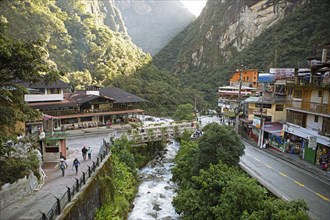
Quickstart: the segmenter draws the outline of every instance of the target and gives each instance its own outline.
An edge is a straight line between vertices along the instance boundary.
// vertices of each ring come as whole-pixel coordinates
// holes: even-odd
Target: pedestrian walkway
[[[44,163],[42,167],[46,175],[45,182],[43,186],[40,190],[33,193],[29,196],[25,197],[17,202],[1,210],[0,211],[0,220],[18,220],[33,219],[38,220],[42,218],[42,213],[46,214],[51,210],[55,203],[57,198],[61,199],[66,192],[68,187],[72,187],[76,182],[76,178],[80,179],[82,175],[82,172],[88,172],[88,166],[92,167],[93,161],[98,155],[101,145],[94,145],[92,153],[92,160],[83,161],[80,149],[73,149],[68,151],[67,160],[68,167],[65,172],[65,176],[62,176],[61,171],[57,166],[57,163]],[[68,138],[73,138],[81,136],[103,134],[116,131],[116,132],[120,132],[128,128],[124,128],[120,125],[115,125],[111,129],[101,128],[92,128],[80,130],[74,130],[68,131]],[[72,166],[73,160],[77,157],[81,163],[78,174],[77,176]]]
[[[330,183],[330,172],[325,171],[319,168],[318,166],[311,164],[304,160],[299,158],[297,155],[294,155],[282,152],[272,147],[269,147],[265,149],[261,149],[257,147],[257,143],[251,140],[242,137],[243,140],[247,142],[251,145],[282,160],[283,160],[300,168],[301,169],[306,171],[316,176],[324,181],[328,183]]]

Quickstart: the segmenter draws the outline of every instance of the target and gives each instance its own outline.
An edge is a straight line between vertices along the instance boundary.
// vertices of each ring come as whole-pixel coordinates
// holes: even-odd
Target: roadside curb
[[[287,162],[301,169],[310,173],[315,176],[316,176],[321,179],[325,182],[329,184],[330,182],[330,172],[324,171],[319,168],[318,167],[307,162],[302,160],[302,159],[292,157],[290,154],[286,155],[286,154],[275,149],[270,148],[262,149],[258,148],[255,143],[241,136],[242,141],[243,140],[252,146],[263,152],[270,154],[277,158]]]

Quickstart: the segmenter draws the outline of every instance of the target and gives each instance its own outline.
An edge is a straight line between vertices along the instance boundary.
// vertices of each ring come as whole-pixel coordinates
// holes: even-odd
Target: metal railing
[[[330,111],[330,103],[328,104],[324,104],[313,102],[306,101],[302,100],[287,100],[286,105],[287,108],[292,108],[302,110],[319,113],[324,114],[328,114]]]
[[[61,214],[62,211],[68,203],[72,201],[72,199],[76,193],[78,193],[84,184],[85,185],[87,180],[92,177],[93,173],[95,173],[97,166],[98,168],[107,155],[111,153],[110,148],[111,145],[104,140],[103,139],[103,144],[100,149],[100,150],[95,162],[94,160],[92,166],[88,166],[88,170],[84,172],[82,172],[83,174],[79,179],[75,178],[75,182],[71,187],[67,186],[66,185],[67,189],[66,191],[61,198],[59,198],[55,197],[54,205],[52,207],[47,213],[41,212],[41,216],[40,220],[54,220],[57,216]]]

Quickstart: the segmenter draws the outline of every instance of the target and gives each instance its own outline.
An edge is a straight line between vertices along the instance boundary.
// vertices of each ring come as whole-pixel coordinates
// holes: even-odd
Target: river
[[[172,176],[171,169],[174,165],[173,161],[177,152],[179,148],[179,142],[169,142],[166,147],[166,152],[163,157],[156,160],[151,161],[147,166],[139,171],[139,174],[141,179],[141,183],[139,187],[137,195],[133,203],[134,207],[128,217],[129,220],[152,220],[156,219],[161,220],[172,220],[179,219],[180,216],[176,213],[174,208],[172,204],[173,197],[176,195],[175,190],[176,186],[171,180]]]

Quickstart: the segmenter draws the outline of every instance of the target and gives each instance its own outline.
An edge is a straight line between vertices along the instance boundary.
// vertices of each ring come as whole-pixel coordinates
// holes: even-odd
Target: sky
[[[206,0],[181,0],[181,1],[188,10],[195,15],[198,16],[202,10],[206,3]]]

